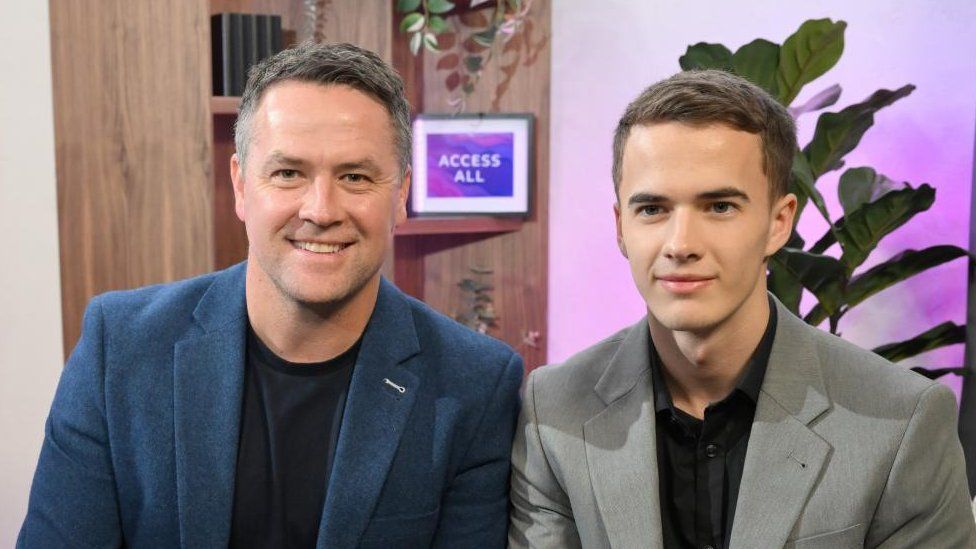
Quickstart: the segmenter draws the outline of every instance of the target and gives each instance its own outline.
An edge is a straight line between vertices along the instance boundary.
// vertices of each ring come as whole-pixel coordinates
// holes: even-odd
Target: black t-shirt
[[[318,363],[291,363],[274,354],[249,327],[248,333],[241,429],[238,451],[230,543],[231,547],[305,548],[315,546],[330,473],[348,389],[360,342],[334,359]]]

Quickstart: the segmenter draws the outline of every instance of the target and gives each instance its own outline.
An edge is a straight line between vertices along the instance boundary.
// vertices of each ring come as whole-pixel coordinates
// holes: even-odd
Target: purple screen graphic
[[[514,134],[510,132],[498,133],[427,134],[427,196],[434,198],[473,197],[512,197],[514,173],[513,162]]]

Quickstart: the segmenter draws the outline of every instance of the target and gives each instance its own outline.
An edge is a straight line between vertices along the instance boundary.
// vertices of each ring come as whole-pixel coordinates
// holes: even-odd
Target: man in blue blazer
[[[225,547],[503,547],[506,541],[509,459],[522,375],[521,359],[508,346],[466,329],[400,292],[378,274],[397,224],[404,220],[410,177],[409,113],[399,77],[374,54],[350,45],[305,45],[265,60],[250,73],[235,133],[237,153],[230,162],[238,216],[244,221],[249,239],[248,261],[227,270],[176,283],[101,295],[88,304],[81,339],[66,365],[52,408],[18,547]]]

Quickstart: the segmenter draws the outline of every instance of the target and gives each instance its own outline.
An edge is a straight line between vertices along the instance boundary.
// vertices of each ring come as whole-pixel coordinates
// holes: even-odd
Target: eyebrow
[[[749,203],[750,200],[747,194],[741,190],[734,187],[724,187],[717,189],[701,193],[695,196],[696,201],[710,201],[737,198]],[[639,204],[655,204],[669,202],[668,196],[644,192],[639,192],[630,196],[627,204],[631,206]]]
[[[377,173],[381,171],[379,165],[369,157],[358,160],[340,163],[334,168],[337,172],[356,171],[366,171],[372,173]]]
[[[341,163],[334,168],[338,172],[355,171],[365,171],[373,173],[381,171],[379,165],[369,157]],[[307,163],[300,158],[289,156],[277,150],[270,153],[264,165],[265,169],[275,166],[300,167]]]
[[[289,156],[277,150],[270,153],[264,164],[265,170],[272,166],[284,166],[297,167],[302,165],[305,163],[301,159]]]

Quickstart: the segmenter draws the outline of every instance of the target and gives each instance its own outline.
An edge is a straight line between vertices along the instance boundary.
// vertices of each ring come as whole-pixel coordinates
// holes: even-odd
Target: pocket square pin
[[[403,394],[406,392],[406,388],[402,386],[395,383],[388,378],[384,378],[384,384],[388,385],[397,391],[401,394]]]

